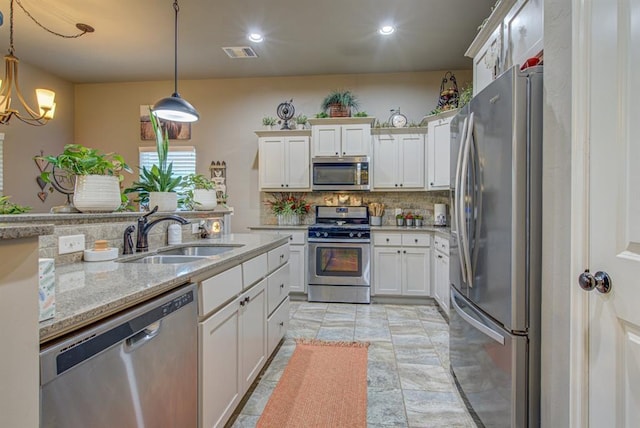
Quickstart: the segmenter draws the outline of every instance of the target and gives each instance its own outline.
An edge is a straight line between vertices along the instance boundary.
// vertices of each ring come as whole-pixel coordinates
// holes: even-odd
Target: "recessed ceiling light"
[[[391,25],[386,25],[381,27],[380,28],[379,30],[378,30],[381,35],[389,35],[395,32],[395,27]]]
[[[263,41],[264,39],[263,35],[259,33],[251,33],[248,35],[248,39],[253,42],[259,43]]]

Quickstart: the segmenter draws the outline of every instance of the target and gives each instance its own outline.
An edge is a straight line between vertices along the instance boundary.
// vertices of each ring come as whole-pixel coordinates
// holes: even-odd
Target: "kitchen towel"
[[[55,315],[55,260],[51,258],[39,258],[39,321],[44,321],[53,318]]]

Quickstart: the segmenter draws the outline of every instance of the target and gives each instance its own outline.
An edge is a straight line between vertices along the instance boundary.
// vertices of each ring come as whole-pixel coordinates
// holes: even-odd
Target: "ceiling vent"
[[[252,48],[248,46],[242,46],[238,47],[223,47],[224,52],[232,59],[253,58],[257,58],[258,56],[256,52]]]

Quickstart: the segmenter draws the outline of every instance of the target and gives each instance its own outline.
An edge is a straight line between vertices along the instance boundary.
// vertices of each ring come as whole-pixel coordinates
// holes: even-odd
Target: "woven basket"
[[[344,106],[340,104],[331,104],[329,108],[329,116],[332,117],[350,117],[350,107],[348,106]]]

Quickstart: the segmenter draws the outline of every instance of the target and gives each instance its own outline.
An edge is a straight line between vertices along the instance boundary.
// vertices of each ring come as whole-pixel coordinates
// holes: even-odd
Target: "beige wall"
[[[275,110],[279,103],[293,98],[296,111],[311,117],[320,110],[320,102],[330,90],[338,88],[351,89],[361,100],[361,109],[383,121],[387,120],[390,109],[400,107],[411,121],[419,121],[437,105],[440,85],[444,71],[436,72],[258,78],[194,80],[179,82],[179,93],[198,109],[202,119],[192,125],[192,140],[172,141],[173,145],[195,145],[197,150],[197,172],[209,175],[208,166],[212,160],[223,160],[227,162],[229,204],[237,210],[232,222],[234,231],[244,231],[247,226],[260,224],[260,196],[258,189],[257,155],[258,151],[257,138],[253,131],[260,129],[263,115],[276,116]],[[143,82],[138,83],[86,84],[76,85],[76,111],[75,130],[76,142],[105,150],[119,151],[131,165],[137,165],[138,147],[142,145],[152,145],[151,141],[141,141],[139,127],[139,105],[152,103],[172,93],[172,84],[168,82]],[[461,88],[472,79],[470,70],[454,72]],[[127,177],[128,184],[133,177]]]
[[[39,187],[35,180],[40,172],[32,158],[40,154],[41,150],[46,154],[56,154],[62,151],[64,145],[73,142],[74,101],[74,95],[73,84],[23,62],[19,63],[19,76],[22,93],[32,109],[37,107],[35,88],[46,88],[56,91],[56,110],[54,120],[43,126],[31,126],[21,122],[15,117],[6,125],[0,125],[0,132],[5,132],[4,149],[4,195],[12,196],[11,201],[23,205],[31,206],[34,212],[48,212],[51,206],[62,204],[66,200],[59,192],[49,193],[49,185],[45,189],[48,195],[44,203],[38,198]],[[12,105],[22,111],[17,105],[17,100],[15,96]]]

